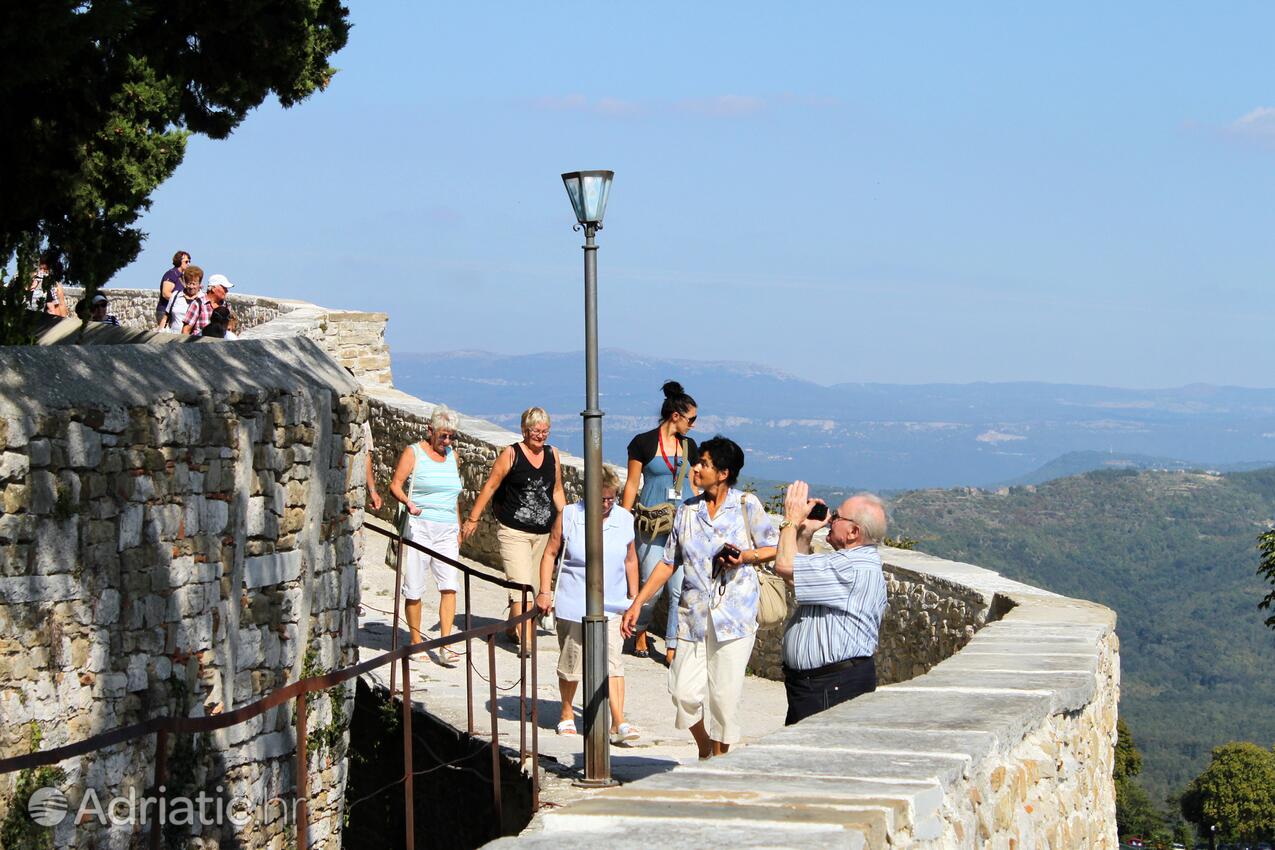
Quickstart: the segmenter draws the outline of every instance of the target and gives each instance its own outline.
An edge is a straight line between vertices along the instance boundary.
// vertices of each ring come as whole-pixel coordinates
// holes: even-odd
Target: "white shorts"
[[[425,590],[427,571],[431,573],[440,592],[459,591],[459,570],[453,566],[408,546],[403,546],[403,596],[410,601],[420,600]],[[458,537],[459,527],[457,523],[441,523],[418,517],[410,517],[406,531],[406,539],[426,547],[454,560],[458,560]]]

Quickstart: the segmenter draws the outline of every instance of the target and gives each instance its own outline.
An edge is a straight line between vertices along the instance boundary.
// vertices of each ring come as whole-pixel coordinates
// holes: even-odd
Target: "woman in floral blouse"
[[[632,635],[643,604],[657,593],[679,565],[684,571],[683,592],[679,605],[678,638],[679,650],[670,668],[669,687],[676,710],[676,728],[691,730],[702,759],[724,753],[740,738],[738,712],[745,670],[755,640],[760,589],[755,565],[774,558],[778,534],[757,497],[733,488],[744,462],[744,452],[732,441],[719,435],[699,446],[700,456],[690,471],[699,495],[685,501],[678,509],[665,550],[665,558],[650,575],[621,621],[625,637]],[[737,552],[722,549],[729,543]]]

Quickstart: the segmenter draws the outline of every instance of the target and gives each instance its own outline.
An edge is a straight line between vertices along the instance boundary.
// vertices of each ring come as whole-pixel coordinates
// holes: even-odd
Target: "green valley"
[[[1265,591],[1257,574],[1256,539],[1275,519],[1275,468],[1218,475],[1200,472],[1104,471],[996,491],[968,489],[907,491],[892,497],[893,534],[917,539],[917,549],[942,557],[979,564],[1016,579],[1071,596],[1097,601],[1117,610],[1122,663],[1121,712],[1146,760],[1140,780],[1157,803],[1180,790],[1207,765],[1211,747],[1232,740],[1250,740],[1269,748],[1275,741],[1275,634],[1265,628],[1257,604]]]

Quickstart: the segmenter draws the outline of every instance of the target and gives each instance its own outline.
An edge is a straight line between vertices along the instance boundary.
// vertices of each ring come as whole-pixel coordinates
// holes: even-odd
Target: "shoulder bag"
[[[783,623],[788,615],[788,589],[784,580],[773,572],[773,567],[766,567],[758,563],[755,567],[759,583],[759,597],[757,613],[757,621],[759,630],[771,629]],[[745,522],[751,549],[757,548],[752,530],[747,508],[743,501],[745,497],[741,495],[741,509],[744,513]]]
[[[652,506],[634,504],[632,511],[635,519],[635,530],[642,536],[648,539],[671,533],[677,506],[671,500]],[[686,442],[681,440],[683,459],[678,468],[674,483],[674,488],[680,495],[685,475],[685,470],[690,464]]]

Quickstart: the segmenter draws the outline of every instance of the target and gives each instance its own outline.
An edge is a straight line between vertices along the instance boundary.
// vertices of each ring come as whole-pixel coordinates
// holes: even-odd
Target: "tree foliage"
[[[1259,609],[1270,610],[1275,606],[1275,529],[1259,536],[1258,547],[1261,557],[1259,564],[1258,573],[1265,580],[1272,585],[1272,589],[1259,603]],[[1269,628],[1275,629],[1275,610],[1264,621]]]
[[[1182,812],[1185,818],[1198,826],[1203,834],[1208,834],[1211,825],[1216,824],[1219,838],[1254,841],[1275,837],[1275,753],[1250,742],[1231,742],[1213,749],[1211,763],[1189,786],[1181,801]]]
[[[238,0],[232,4],[205,0],[32,0],[4,5],[0,15],[0,163],[5,203],[0,206],[0,266],[29,249],[51,248],[65,257],[67,281],[94,289],[138,255],[144,234],[135,226],[155,190],[181,163],[189,133],[226,138],[251,110],[273,93],[286,108],[326,86],[334,72],[327,60],[347,42],[347,9],[337,0]]]

